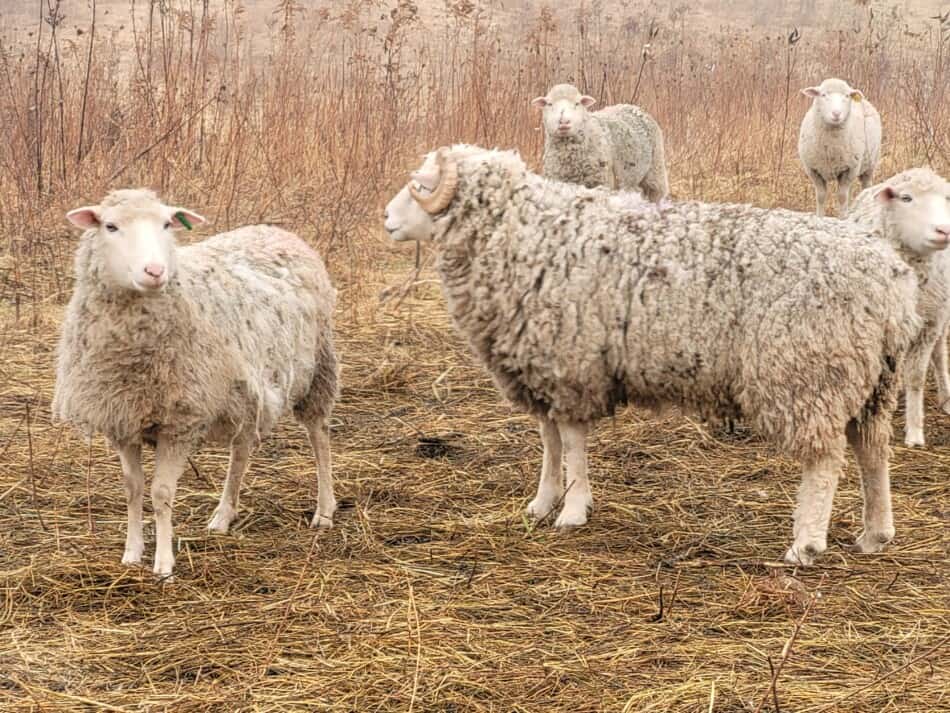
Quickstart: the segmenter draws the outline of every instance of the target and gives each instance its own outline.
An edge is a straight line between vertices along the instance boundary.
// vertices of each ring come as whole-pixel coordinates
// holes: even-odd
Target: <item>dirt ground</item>
[[[318,534],[306,527],[315,505],[315,471],[304,433],[290,420],[263,443],[246,480],[240,519],[228,537],[205,533],[228,462],[225,450],[206,447],[181,481],[174,514],[178,559],[174,584],[156,584],[149,570],[154,532],[147,524],[145,569],[122,567],[125,507],[118,464],[99,438],[90,442],[50,424],[51,359],[62,306],[50,302],[16,315],[4,304],[0,383],[0,707],[5,711],[99,710],[254,711],[835,711],[916,712],[950,710],[950,537],[950,419],[928,404],[928,449],[894,448],[893,477],[897,539],[884,555],[860,556],[847,549],[860,528],[860,501],[853,462],[841,482],[831,525],[829,550],[816,567],[799,572],[778,562],[789,540],[798,469],[743,429],[712,432],[677,413],[661,418],[630,410],[598,426],[590,446],[595,512],[588,526],[564,534],[522,518],[540,469],[540,443],[532,423],[506,406],[450,327],[433,274],[398,305],[367,299],[340,309],[337,334],[345,387],[332,424],[339,511],[334,529]],[[400,266],[376,287],[404,279],[408,269]]]

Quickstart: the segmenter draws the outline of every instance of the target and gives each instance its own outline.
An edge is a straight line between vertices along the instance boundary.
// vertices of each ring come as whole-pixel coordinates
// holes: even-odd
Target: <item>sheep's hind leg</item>
[[[318,500],[317,507],[311,522],[311,527],[332,528],[332,519],[337,506],[334,494],[331,466],[331,458],[329,434],[329,428],[325,417],[319,417],[305,424],[316,459],[318,482]]]
[[[798,500],[794,515],[794,542],[785,555],[785,560],[791,564],[809,565],[827,548],[827,534],[834,497],[842,465],[842,458],[840,454],[834,456],[813,459],[804,463],[803,475],[798,494]]]
[[[545,416],[539,416],[539,429],[543,446],[542,469],[536,496],[528,505],[526,509],[526,515],[540,520],[552,513],[564,494],[564,487],[562,465],[562,443],[557,424]]]
[[[588,431],[588,424],[562,422],[557,424],[565,453],[566,467],[566,487],[563,507],[555,523],[557,528],[565,528],[583,525],[587,522],[589,509],[593,506],[587,471],[586,439]]]
[[[251,451],[250,444],[245,441],[238,441],[231,444],[228,472],[219,502],[207,527],[209,531],[225,535],[238,513],[241,483],[248,466]]]
[[[144,550],[143,527],[142,517],[144,488],[145,478],[141,462],[141,444],[136,443],[121,446],[113,445],[119,457],[122,469],[127,500],[128,519],[125,548],[121,563],[129,565],[139,564]]]
[[[187,461],[187,454],[174,444],[160,438],[156,452],[156,467],[151,489],[152,502],[155,520],[156,544],[153,572],[160,577],[170,578],[175,560],[172,544],[173,529],[172,524],[172,511],[177,483]]]
[[[846,434],[859,466],[864,504],[863,511],[863,532],[857,539],[855,547],[859,551],[865,553],[878,552],[893,539],[895,532],[892,509],[888,467],[890,426],[890,415],[886,413],[874,416],[875,421],[859,426],[855,422],[849,423]]]

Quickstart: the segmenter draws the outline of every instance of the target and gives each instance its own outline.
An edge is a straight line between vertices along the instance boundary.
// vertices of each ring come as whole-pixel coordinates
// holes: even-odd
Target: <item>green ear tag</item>
[[[186,217],[183,211],[179,211],[174,214],[177,219],[186,229],[190,231],[192,230],[192,226]]]

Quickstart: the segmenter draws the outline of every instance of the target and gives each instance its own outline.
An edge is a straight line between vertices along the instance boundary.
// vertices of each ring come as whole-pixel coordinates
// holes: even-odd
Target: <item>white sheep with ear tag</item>
[[[837,182],[838,215],[843,217],[848,210],[851,183],[859,179],[863,188],[870,186],[880,157],[882,132],[880,115],[861,92],[839,78],[825,79],[820,85],[802,89],[802,94],[812,99],[812,105],[804,116],[800,129],[798,148],[800,160],[815,189],[817,215],[824,216],[828,183]]]

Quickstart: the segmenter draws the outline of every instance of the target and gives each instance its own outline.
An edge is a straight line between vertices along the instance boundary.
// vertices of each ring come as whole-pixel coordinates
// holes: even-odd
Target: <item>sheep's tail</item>
[[[645,196],[649,201],[659,202],[669,194],[669,186],[666,162],[664,140],[662,132],[658,125],[655,125],[654,143],[651,166],[641,184]]]

